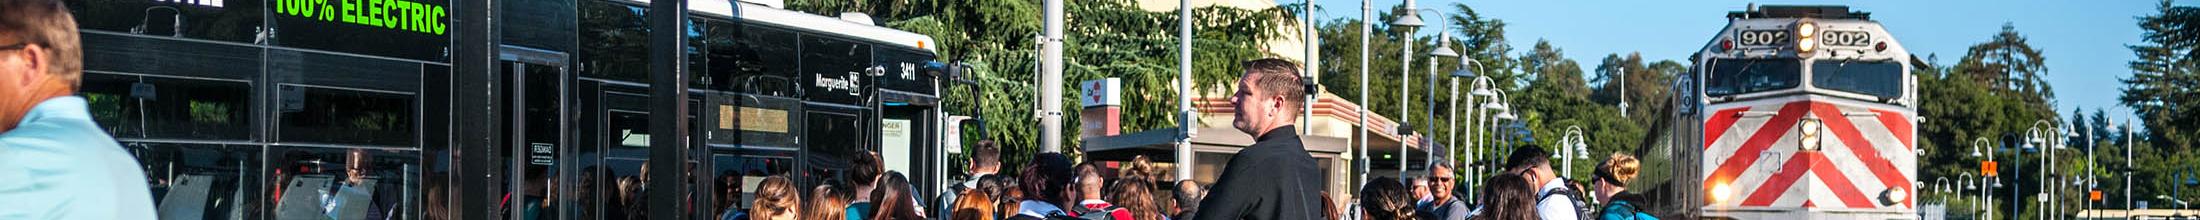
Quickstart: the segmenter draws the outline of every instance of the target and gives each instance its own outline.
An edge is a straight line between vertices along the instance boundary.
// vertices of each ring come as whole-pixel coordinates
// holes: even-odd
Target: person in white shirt
[[[1509,155],[1507,163],[1508,171],[1519,175],[1527,179],[1531,185],[1539,186],[1535,195],[1537,199],[1536,212],[1541,219],[1548,220],[1579,220],[1579,213],[1574,200],[1573,190],[1567,188],[1567,184],[1563,181],[1558,181],[1561,175],[1552,169],[1549,159],[1551,153],[1538,146],[1531,145],[1518,148]]]

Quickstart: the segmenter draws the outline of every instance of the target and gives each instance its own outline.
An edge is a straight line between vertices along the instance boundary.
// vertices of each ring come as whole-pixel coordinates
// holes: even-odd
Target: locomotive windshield
[[[1713,97],[1793,88],[1799,85],[1801,68],[1797,59],[1714,59],[1705,82],[1705,95]]]
[[[1868,61],[1860,60],[1818,60],[1812,66],[1812,83],[1814,87],[1848,92],[1852,92],[1884,98],[1900,98],[1903,92],[1902,88],[1903,78],[1903,64],[1889,60]]]

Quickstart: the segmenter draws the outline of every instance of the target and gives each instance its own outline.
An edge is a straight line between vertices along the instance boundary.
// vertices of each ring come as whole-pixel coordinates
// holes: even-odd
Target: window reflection
[[[252,219],[258,212],[260,204],[256,198],[260,196],[262,185],[258,184],[260,159],[259,146],[232,146],[199,144],[125,143],[125,148],[131,152],[145,171],[160,218],[165,219]]]
[[[797,65],[796,34],[787,30],[759,25],[745,25],[738,28],[721,28],[724,33],[714,32],[712,38],[732,38],[723,41],[734,41],[730,44],[710,44],[712,74],[731,77],[729,86],[734,91],[765,95],[791,97],[796,95],[801,77],[795,73]]]
[[[302,92],[290,93],[304,96],[296,109],[286,106],[282,114],[281,141],[325,143],[364,144],[413,147],[416,114],[412,95],[351,90],[285,85],[283,90],[302,90]]]
[[[238,81],[224,81],[151,77],[145,77],[141,93],[132,93],[137,97],[151,97],[143,100],[146,111],[148,136],[163,138],[215,139],[241,140],[250,138],[249,113],[250,83]]]
[[[850,167],[854,157],[865,152],[870,139],[853,137],[864,137],[864,130],[861,119],[858,115],[850,114],[826,112],[812,112],[807,115],[805,128],[808,139],[806,148],[810,151],[808,162],[810,170],[808,174],[815,174],[809,182],[820,182],[825,178],[838,177],[843,172]]]
[[[866,75],[873,70],[871,45],[816,35],[805,35],[800,39],[801,53],[800,68],[803,74],[797,77],[807,78],[805,85],[813,86],[806,91],[806,98],[815,101],[827,101],[835,103],[861,103],[863,89],[876,83]]]
[[[256,35],[262,30],[264,17],[262,11],[265,0],[216,0],[194,1],[134,0],[70,0],[65,3],[70,6],[78,25],[83,29],[161,36],[172,36],[201,39],[246,43],[254,42]]]
[[[579,5],[580,31],[579,35],[580,53],[578,53],[580,72],[583,76],[641,82],[647,80],[647,39],[649,31],[644,22],[645,11],[642,7],[604,1],[580,1]]]
[[[712,157],[716,169],[714,173],[718,187],[710,192],[718,193],[715,197],[718,201],[713,213],[720,217],[739,211],[746,212],[749,203],[753,205],[755,184],[760,183],[763,178],[776,175],[782,175],[789,172],[794,160],[793,156],[797,152],[769,150],[765,151],[752,151],[745,153],[727,153],[717,154]]]
[[[336,219],[340,220],[369,219],[375,220],[412,218],[416,207],[405,201],[417,201],[419,190],[417,152],[390,150],[277,147],[272,147],[269,155],[277,155],[267,163],[273,168],[271,185],[276,186],[268,196],[275,205],[270,212],[278,219]]]
[[[604,212],[602,216],[606,219],[647,219],[648,215],[644,187],[649,179],[650,169],[647,165],[649,141],[651,137],[648,127],[648,113],[614,110],[609,113],[608,135],[609,153],[605,159],[600,188],[606,198],[602,201]]]
[[[89,73],[82,74],[78,96],[82,96],[87,100],[89,109],[95,122],[103,129],[115,137],[120,138],[140,137],[143,133],[143,119],[140,113],[141,103],[132,97],[131,87],[138,82],[138,77],[126,75]]]

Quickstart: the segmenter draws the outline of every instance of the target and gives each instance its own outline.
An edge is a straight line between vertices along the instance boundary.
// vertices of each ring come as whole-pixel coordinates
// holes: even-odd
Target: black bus
[[[647,3],[624,0],[506,1],[497,10],[497,62],[484,84],[462,83],[451,56],[454,50],[449,0],[67,0],[82,30],[86,69],[80,94],[90,101],[95,120],[141,160],[162,219],[455,219],[462,213],[482,212],[499,219],[630,219],[655,214],[676,214],[695,219],[715,219],[728,208],[743,209],[756,182],[764,176],[787,175],[804,188],[838,181],[854,155],[879,151],[889,169],[908,173],[923,195],[935,194],[941,179],[939,76],[931,37],[872,25],[869,21],[812,15],[760,4],[714,0],[690,0],[687,23],[690,137],[654,137],[647,124],[649,94]],[[645,172],[685,172],[683,213],[647,213],[642,196]],[[648,168],[650,138],[686,138],[688,168]],[[456,160],[492,160],[487,179],[460,177]],[[488,201],[495,210],[460,210],[458,201]],[[490,155],[459,155],[461,148],[486,147]],[[463,145],[461,139],[487,139],[488,146]],[[475,130],[466,123],[495,125]]]

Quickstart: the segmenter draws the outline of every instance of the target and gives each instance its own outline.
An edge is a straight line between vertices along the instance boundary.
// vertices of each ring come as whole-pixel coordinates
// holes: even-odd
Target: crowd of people
[[[875,155],[856,157],[853,168],[844,173],[843,180],[871,180],[867,181],[827,181],[807,190],[799,189],[790,178],[782,176],[767,177],[754,188],[755,198],[748,207],[727,207],[720,215],[721,219],[785,220],[793,219],[824,220],[868,220],[950,219],[963,220],[1029,219],[1178,219],[1196,209],[1193,201],[1199,201],[1198,185],[1190,181],[1181,181],[1175,195],[1158,195],[1156,185],[1164,181],[1151,162],[1142,157],[1113,168],[1090,162],[1073,165],[1070,157],[1057,153],[1038,154],[1029,165],[1021,167],[1021,176],[1011,177],[997,174],[1002,167],[997,146],[989,141],[979,143],[968,164],[970,180],[949,186],[939,195],[927,198],[917,195],[907,176],[900,172],[882,170]]]
[[[1620,220],[1653,220],[1658,218],[1642,210],[1638,204],[1646,203],[1638,195],[1626,193],[1627,185],[1639,174],[1640,162],[1630,155],[1614,153],[1597,166],[1590,181],[1590,188],[1562,177],[1551,170],[1550,152],[1539,147],[1530,146],[1520,148],[1509,155],[1503,171],[1486,179],[1478,192],[1481,197],[1471,203],[1454,199],[1450,189],[1455,180],[1452,165],[1441,162],[1431,163],[1429,175],[1405,180],[1384,177],[1372,180],[1361,188],[1359,202],[1362,220],[1406,220],[1411,219],[1434,220],[1562,220],[1585,219]],[[1579,189],[1593,189],[1590,193],[1584,194]],[[1591,200],[1600,206],[1590,206]]]
[[[882,170],[875,155],[861,156],[844,179],[857,181],[821,184],[804,195],[784,177],[770,177],[754,191],[760,192],[746,219],[875,220],[941,219],[968,220],[1123,219],[1148,220],[1189,219],[1230,219],[1493,220],[1658,219],[1637,208],[1643,201],[1625,191],[1640,169],[1638,160],[1626,154],[1614,154],[1597,166],[1587,188],[1553,170],[1549,151],[1537,146],[1519,147],[1506,158],[1503,171],[1484,180],[1475,202],[1455,195],[1458,179],[1454,164],[1433,162],[1425,175],[1404,180],[1384,177],[1363,184],[1354,203],[1343,207],[1321,190],[1321,175],[1292,127],[1303,91],[1293,63],[1275,58],[1243,62],[1246,71],[1230,100],[1237,114],[1232,126],[1257,139],[1228,162],[1211,188],[1190,180],[1175,181],[1171,187],[1159,187],[1164,175],[1143,156],[1117,166],[1104,166],[1091,161],[1076,163],[1061,153],[1036,154],[1013,178],[1001,174],[1000,148],[992,141],[978,141],[968,163],[969,180],[949,186],[938,195],[927,199],[934,209],[922,208],[903,173]],[[743,216],[730,209],[726,217]],[[1172,196],[1157,195],[1163,190],[1171,190]]]

